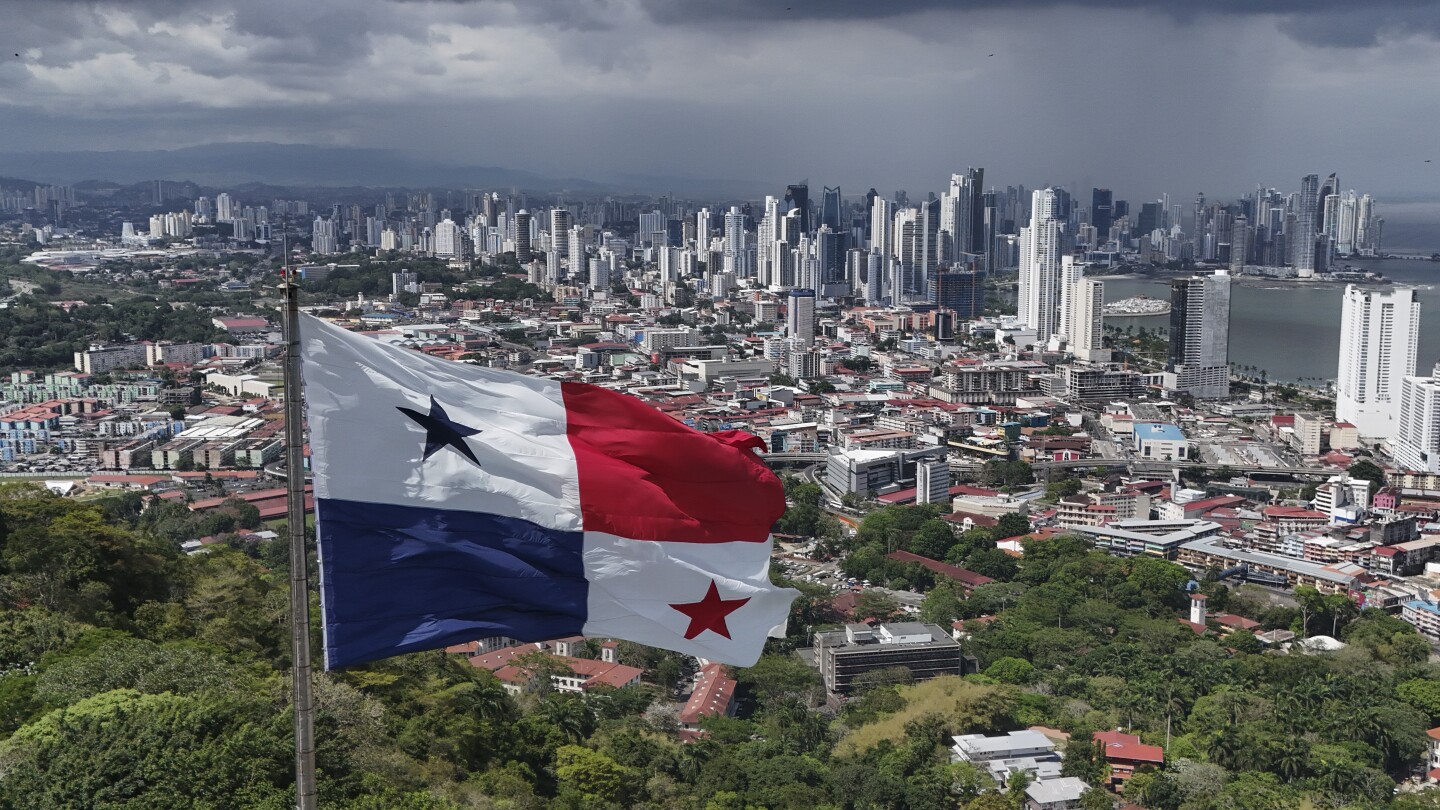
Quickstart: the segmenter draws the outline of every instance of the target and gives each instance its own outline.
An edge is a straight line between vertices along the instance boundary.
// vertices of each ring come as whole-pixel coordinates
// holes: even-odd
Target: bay
[[[1310,286],[1250,282],[1233,284],[1229,346],[1231,364],[1265,369],[1270,380],[1314,382],[1333,379],[1337,373],[1341,306],[1344,285],[1327,283]],[[1416,366],[1425,374],[1440,360],[1440,263],[1402,259],[1350,260],[1354,267],[1384,274],[1399,286],[1416,287],[1421,305],[1420,332]],[[1136,278],[1105,280],[1105,298],[1107,302],[1142,295],[1169,300],[1169,280]],[[1141,317],[1106,316],[1106,325],[1149,329],[1168,328],[1168,315]]]

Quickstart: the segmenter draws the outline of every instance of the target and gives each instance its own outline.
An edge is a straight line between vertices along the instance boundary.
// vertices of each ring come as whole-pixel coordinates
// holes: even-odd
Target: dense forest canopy
[[[679,655],[622,643],[621,660],[648,669],[646,683],[616,691],[509,695],[491,674],[443,652],[409,655],[316,678],[321,799],[326,806],[370,808],[914,808],[1013,808],[1017,793],[987,792],[989,777],[972,766],[948,761],[948,735],[1048,725],[1071,733],[1064,771],[1098,783],[1104,768],[1088,734],[1125,726],[1154,744],[1169,740],[1167,768],[1133,778],[1125,797],[1159,810],[1300,807],[1435,808],[1436,793],[1393,795],[1395,780],[1423,754],[1426,728],[1440,721],[1439,671],[1427,661],[1428,648],[1407,624],[1374,610],[1335,617],[1348,649],[1332,654],[1266,654],[1248,633],[1216,642],[1177,622],[1175,608],[1188,574],[1169,562],[1110,558],[1069,537],[1030,542],[1012,576],[967,596],[947,583],[936,584],[923,609],[933,621],[994,616],[967,626],[983,674],[909,685],[907,671],[877,673],[840,712],[826,706],[818,676],[789,651],[806,643],[805,628],[836,620],[829,591],[803,582],[787,639],[778,641],[756,667],[740,671],[740,715],[703,721],[709,736],[688,745],[677,740],[674,690],[692,666]],[[178,539],[204,530],[181,504],[145,504],[135,495],[75,503],[22,484],[0,487],[0,808],[289,807],[292,722],[286,701],[285,558],[277,544],[228,543],[196,557],[178,553]],[[901,507],[866,521],[860,544],[879,533],[908,548],[941,541],[924,507]],[[1266,610],[1248,593],[1205,585],[1223,608],[1257,611],[1269,625],[1295,625],[1298,611]],[[1085,806],[1111,806],[1098,790]]]

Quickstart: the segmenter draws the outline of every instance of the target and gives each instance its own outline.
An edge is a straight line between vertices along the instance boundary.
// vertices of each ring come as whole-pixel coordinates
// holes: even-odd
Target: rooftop
[[[1138,422],[1132,427],[1137,441],[1143,440],[1148,441],[1185,441],[1185,436],[1178,426],[1168,423]]]

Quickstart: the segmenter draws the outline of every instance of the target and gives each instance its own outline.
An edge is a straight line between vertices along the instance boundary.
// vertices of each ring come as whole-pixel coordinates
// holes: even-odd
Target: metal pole
[[[286,471],[289,537],[290,585],[290,625],[291,629],[295,752],[296,806],[299,810],[316,810],[317,802],[311,672],[308,561],[305,532],[305,486],[302,418],[301,346],[299,332],[298,281],[294,278],[293,269],[286,265],[283,286],[285,293],[284,329],[287,345],[284,374],[287,465]]]

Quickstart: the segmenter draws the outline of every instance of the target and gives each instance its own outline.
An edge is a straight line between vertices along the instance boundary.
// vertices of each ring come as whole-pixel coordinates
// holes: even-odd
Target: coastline
[[[1380,279],[1345,280],[1280,278],[1276,277],[1245,275],[1231,275],[1232,283],[1240,286],[1296,288],[1318,287],[1323,288],[1328,287],[1343,288],[1350,285],[1365,288],[1387,288],[1398,284],[1388,278]],[[1163,282],[1200,275],[1208,274],[1204,269],[1197,272],[1167,271],[1151,273],[1117,274],[1086,276],[1086,278],[1104,281],[1114,280]],[[1138,316],[1142,313],[1133,313],[1115,317]],[[1399,286],[1415,286],[1412,284],[1402,284]]]

